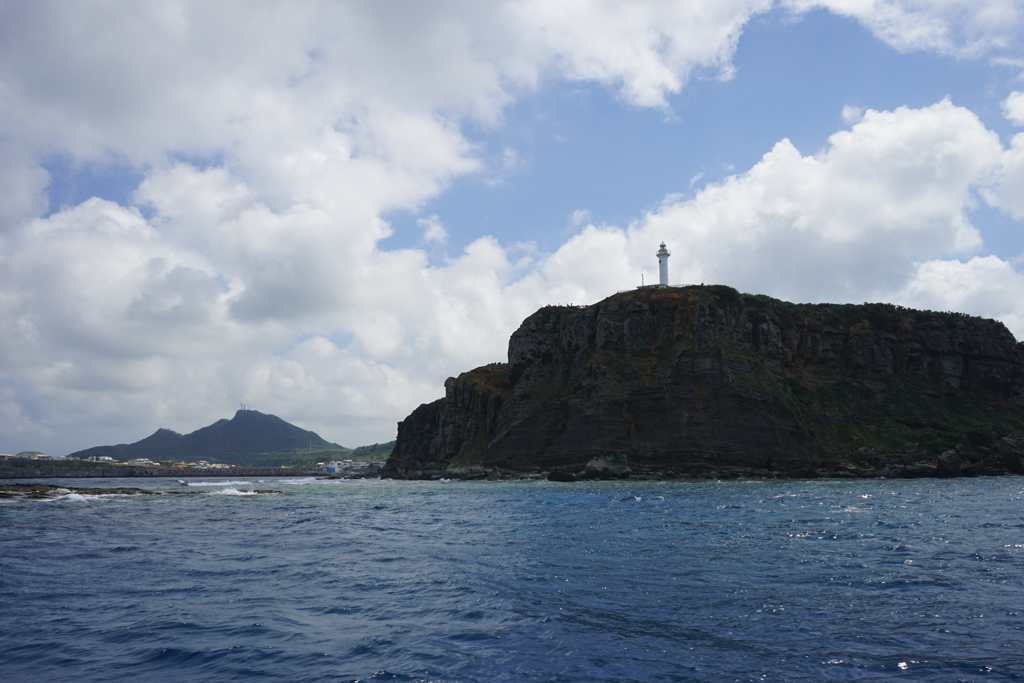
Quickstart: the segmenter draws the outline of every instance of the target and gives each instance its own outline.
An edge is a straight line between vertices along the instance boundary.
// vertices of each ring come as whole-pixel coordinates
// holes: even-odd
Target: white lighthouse
[[[662,242],[659,249],[656,253],[659,261],[659,272],[660,280],[659,285],[662,287],[668,286],[668,257],[670,256],[670,252],[666,249],[666,244]]]

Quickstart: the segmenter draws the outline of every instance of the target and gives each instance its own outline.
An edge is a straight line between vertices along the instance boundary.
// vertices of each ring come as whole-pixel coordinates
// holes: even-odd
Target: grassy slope
[[[390,455],[395,445],[395,441],[364,446],[357,447],[343,457],[356,461],[369,462],[385,462]]]

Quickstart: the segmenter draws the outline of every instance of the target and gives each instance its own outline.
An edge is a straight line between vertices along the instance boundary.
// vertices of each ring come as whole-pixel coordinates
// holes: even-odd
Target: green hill
[[[69,455],[83,459],[93,456],[108,456],[118,460],[146,458],[156,461],[181,461],[192,462],[200,460],[249,466],[279,466],[312,463],[332,458],[349,457],[350,450],[325,440],[312,431],[302,429],[274,416],[251,410],[239,410],[231,420],[224,419],[185,435],[166,429],[160,429],[152,435],[136,443],[93,447]]]
[[[395,445],[395,441],[370,445],[358,447],[349,452],[345,457],[355,461],[372,462],[384,462],[391,454]]]

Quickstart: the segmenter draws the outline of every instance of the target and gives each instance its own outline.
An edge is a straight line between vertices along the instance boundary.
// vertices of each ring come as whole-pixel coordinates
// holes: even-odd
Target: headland
[[[480,367],[445,381],[445,397],[416,409],[399,424],[396,446],[381,476],[399,478],[541,476],[568,481],[581,478],[894,477],[1024,474],[1024,366],[1024,348],[1000,322],[961,314],[914,310],[887,304],[842,305],[789,303],[761,295],[743,294],[727,286],[701,286],[630,289],[588,306],[546,306],[527,318],[509,340],[508,362]]]

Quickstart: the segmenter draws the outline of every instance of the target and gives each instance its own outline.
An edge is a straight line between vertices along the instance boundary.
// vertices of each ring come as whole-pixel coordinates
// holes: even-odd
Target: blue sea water
[[[428,482],[295,480],[191,481],[188,489],[206,494],[0,501],[0,679],[7,681],[390,681],[407,682],[580,681],[993,681],[1024,680],[1024,478],[984,478],[961,480],[918,480],[550,483],[546,482]],[[64,480],[69,485],[185,489],[173,480]],[[243,495],[256,488],[278,488],[288,495]]]

